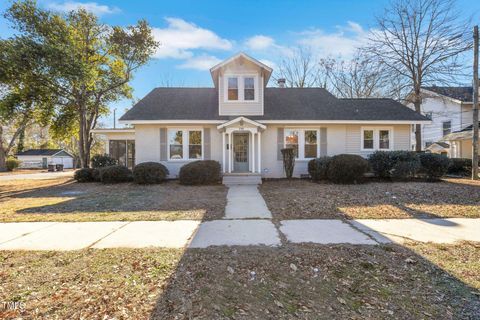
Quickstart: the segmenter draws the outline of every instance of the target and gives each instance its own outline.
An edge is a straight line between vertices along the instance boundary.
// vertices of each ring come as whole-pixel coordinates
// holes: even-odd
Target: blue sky
[[[273,1],[248,0],[236,1],[192,1],[171,0],[167,1],[151,0],[120,1],[108,0],[37,0],[40,6],[60,11],[68,11],[81,5],[100,16],[101,20],[108,24],[125,26],[134,23],[140,19],[146,19],[154,29],[155,36],[162,44],[150,63],[137,72],[131,84],[134,89],[134,99],[140,99],[155,87],[169,84],[175,86],[213,86],[208,69],[214,64],[242,50],[274,68],[288,48],[299,45],[308,46],[320,56],[349,57],[356,47],[364,42],[369,29],[374,28],[376,15],[380,15],[390,1],[384,0],[352,0],[322,1],[318,0],[286,1],[279,0]],[[465,17],[473,15],[475,23],[479,23],[480,1],[474,0],[458,0],[459,8],[466,8]],[[123,114],[124,110],[132,105],[132,101],[126,100],[114,104],[110,108],[117,108],[117,115]],[[0,37],[7,37],[12,34],[5,20],[0,17]],[[8,6],[9,1],[0,1],[0,9],[2,13]],[[102,121],[107,125],[112,126],[112,115]]]

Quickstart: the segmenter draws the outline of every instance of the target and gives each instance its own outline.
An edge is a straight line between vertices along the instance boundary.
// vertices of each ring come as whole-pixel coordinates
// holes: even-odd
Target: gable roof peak
[[[256,59],[243,52],[239,52],[231,57],[219,63],[211,68],[210,72],[216,87],[217,85],[218,77],[220,69],[236,60],[240,59],[244,59],[256,65],[261,69],[265,79],[265,83],[267,83],[273,71],[273,69],[267,65]]]

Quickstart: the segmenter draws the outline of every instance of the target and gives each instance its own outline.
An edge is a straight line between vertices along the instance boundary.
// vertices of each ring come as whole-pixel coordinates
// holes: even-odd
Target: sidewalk
[[[202,222],[189,220],[171,221],[100,222],[46,222],[0,223],[0,250],[76,250],[86,248],[106,248],[127,247],[132,248],[155,247],[180,248],[188,246],[194,248],[225,245],[230,246],[236,245],[245,246],[255,245],[282,246],[281,233],[285,236],[288,242],[299,243],[335,244],[340,243],[371,245],[394,242],[401,243],[408,239],[422,242],[451,243],[458,241],[473,241],[480,242],[480,219],[455,218],[457,219],[409,219],[355,220],[346,222],[339,220],[282,220],[278,229],[269,219],[243,220],[218,220]]]

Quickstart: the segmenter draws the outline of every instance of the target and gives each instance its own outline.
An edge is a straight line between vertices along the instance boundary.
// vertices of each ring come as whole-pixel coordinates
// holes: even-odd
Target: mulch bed
[[[275,219],[336,219],[340,218],[351,219],[374,218],[422,218],[445,217],[480,217],[480,182],[463,179],[448,179],[438,182],[383,182],[375,181],[354,185],[339,185],[328,183],[314,183],[309,180],[291,179],[293,180],[281,179],[277,180],[266,180],[259,189]]]

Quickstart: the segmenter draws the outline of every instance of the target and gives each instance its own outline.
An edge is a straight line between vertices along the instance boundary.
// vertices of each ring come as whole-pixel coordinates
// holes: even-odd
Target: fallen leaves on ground
[[[463,179],[446,179],[439,182],[423,182],[419,181],[405,182],[386,182],[372,181],[364,184],[350,185],[340,185],[328,183],[315,183],[308,180],[294,179],[290,180],[282,179],[280,180],[267,180],[259,187],[260,191],[273,215],[275,220],[296,219],[333,219],[343,218],[347,219],[382,218],[423,218],[446,217],[480,217],[480,182]]]

